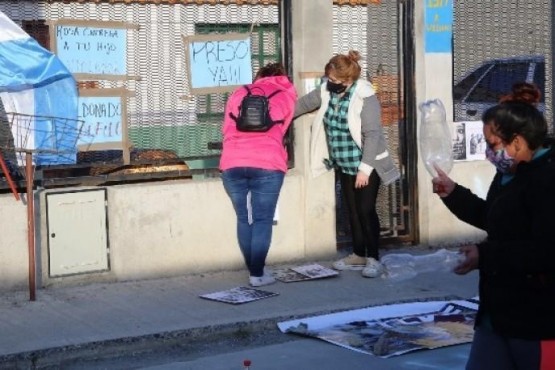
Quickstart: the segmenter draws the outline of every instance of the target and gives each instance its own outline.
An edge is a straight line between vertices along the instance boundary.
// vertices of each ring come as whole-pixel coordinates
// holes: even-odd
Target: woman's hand
[[[438,175],[432,179],[433,192],[438,194],[441,198],[446,197],[451,194],[454,189],[456,185],[454,181],[450,178],[447,175],[438,165],[434,165],[435,170],[436,170]]]
[[[462,275],[466,274],[471,271],[478,268],[479,257],[479,253],[477,245],[468,245],[460,248],[460,253],[465,256],[465,260],[455,267],[454,272],[457,274]]]
[[[369,175],[367,175],[364,173],[360,171],[359,171],[356,176],[355,184],[355,188],[361,188],[367,186],[369,183]]]

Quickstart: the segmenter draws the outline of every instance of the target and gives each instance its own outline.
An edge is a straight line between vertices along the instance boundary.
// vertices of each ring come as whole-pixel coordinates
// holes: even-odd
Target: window
[[[482,75],[493,65],[487,64],[480,67],[476,70],[466,77],[455,86],[453,92],[453,100],[462,100],[469,92],[474,86]]]
[[[537,62],[536,64],[535,62],[534,76],[533,80],[534,82],[542,93],[540,102],[545,104],[545,63],[543,62]]]
[[[501,96],[510,92],[514,83],[520,81],[526,81],[529,66],[529,62],[516,62],[512,63],[505,63],[495,64],[493,68],[489,70],[468,97],[467,102],[497,103],[501,97]]]
[[[190,147],[189,155],[194,156],[209,154],[219,156],[221,148],[221,127],[223,120],[224,112],[229,93],[214,93],[197,96],[196,114],[198,125],[188,127],[185,135],[195,142]],[[271,62],[281,61],[280,31],[278,24],[264,24],[253,27],[251,37],[252,70],[257,71],[259,67]],[[247,33],[251,31],[251,24],[196,24],[196,34],[222,33]],[[200,166],[204,168],[210,168],[217,165],[218,161],[212,160],[203,162]],[[292,143],[288,149],[292,153]],[[293,157],[290,152],[290,163]]]
[[[40,45],[46,49],[50,50],[50,40],[49,27],[44,20],[32,20],[30,21],[24,20],[21,25],[22,29],[37,41]]]

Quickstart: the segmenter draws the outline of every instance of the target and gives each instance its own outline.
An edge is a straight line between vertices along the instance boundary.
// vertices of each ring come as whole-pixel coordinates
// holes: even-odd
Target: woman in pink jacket
[[[253,84],[236,89],[227,101],[223,126],[223,149],[220,162],[220,167],[224,187],[233,205],[237,218],[237,232],[238,242],[250,275],[249,282],[251,286],[261,286],[274,283],[275,279],[269,273],[264,271],[265,263],[271,242],[273,219],[279,195],[287,168],[287,153],[283,140],[285,134],[292,121],[297,94],[282,65],[278,63],[272,63],[261,68],[256,75]],[[266,132],[249,132],[239,131],[234,117],[238,117],[241,103],[249,90],[255,95],[269,96],[275,92],[280,91],[269,98],[269,111],[271,120],[281,122],[274,125]]]

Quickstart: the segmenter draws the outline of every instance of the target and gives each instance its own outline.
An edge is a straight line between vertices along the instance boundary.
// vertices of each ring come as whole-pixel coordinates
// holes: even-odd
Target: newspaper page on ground
[[[308,264],[300,266],[273,270],[273,274],[276,279],[282,282],[294,282],[318,279],[331,277],[338,276],[338,272],[334,270],[325,267],[318,264]]]
[[[201,298],[232,304],[240,304],[271,297],[279,295],[278,293],[261,290],[248,287],[238,287],[223,291],[200,295]]]
[[[317,338],[352,350],[385,358],[399,355],[416,350],[430,349],[471,342],[473,337],[473,329],[477,306],[473,300],[468,301],[436,302],[429,304],[424,302],[376,307],[372,308],[336,314],[332,316],[324,317],[319,321],[309,320],[277,324],[283,332]],[[406,313],[402,315],[387,316],[388,313]],[[327,327],[326,322],[336,322]]]

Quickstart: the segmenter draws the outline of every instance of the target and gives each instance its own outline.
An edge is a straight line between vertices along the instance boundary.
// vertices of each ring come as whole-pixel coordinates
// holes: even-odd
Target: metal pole
[[[551,43],[550,47],[551,55],[551,79],[550,77],[551,83],[551,107],[550,113],[548,110],[548,120],[552,122],[551,127],[551,134],[555,136],[555,125],[553,124],[553,120],[555,116],[555,96],[554,98],[555,90],[555,81],[553,81],[555,74],[555,66],[553,62],[554,60],[553,56],[553,52],[555,49],[555,22],[553,21],[555,16],[555,4],[552,2],[550,2],[551,8]]]
[[[35,255],[34,210],[34,199],[33,186],[34,180],[33,176],[34,172],[33,169],[32,152],[26,152],[26,173],[27,207],[28,229],[28,248],[29,264],[28,268],[29,270],[29,292],[31,301],[36,301],[36,278],[35,274],[36,266]]]
[[[292,0],[282,0],[279,7],[281,26],[282,52],[282,60],[288,74],[293,80],[293,60],[292,29]],[[288,129],[284,137],[284,141],[288,155],[288,167],[290,168],[294,167],[295,162],[294,143],[294,130],[292,124]]]

